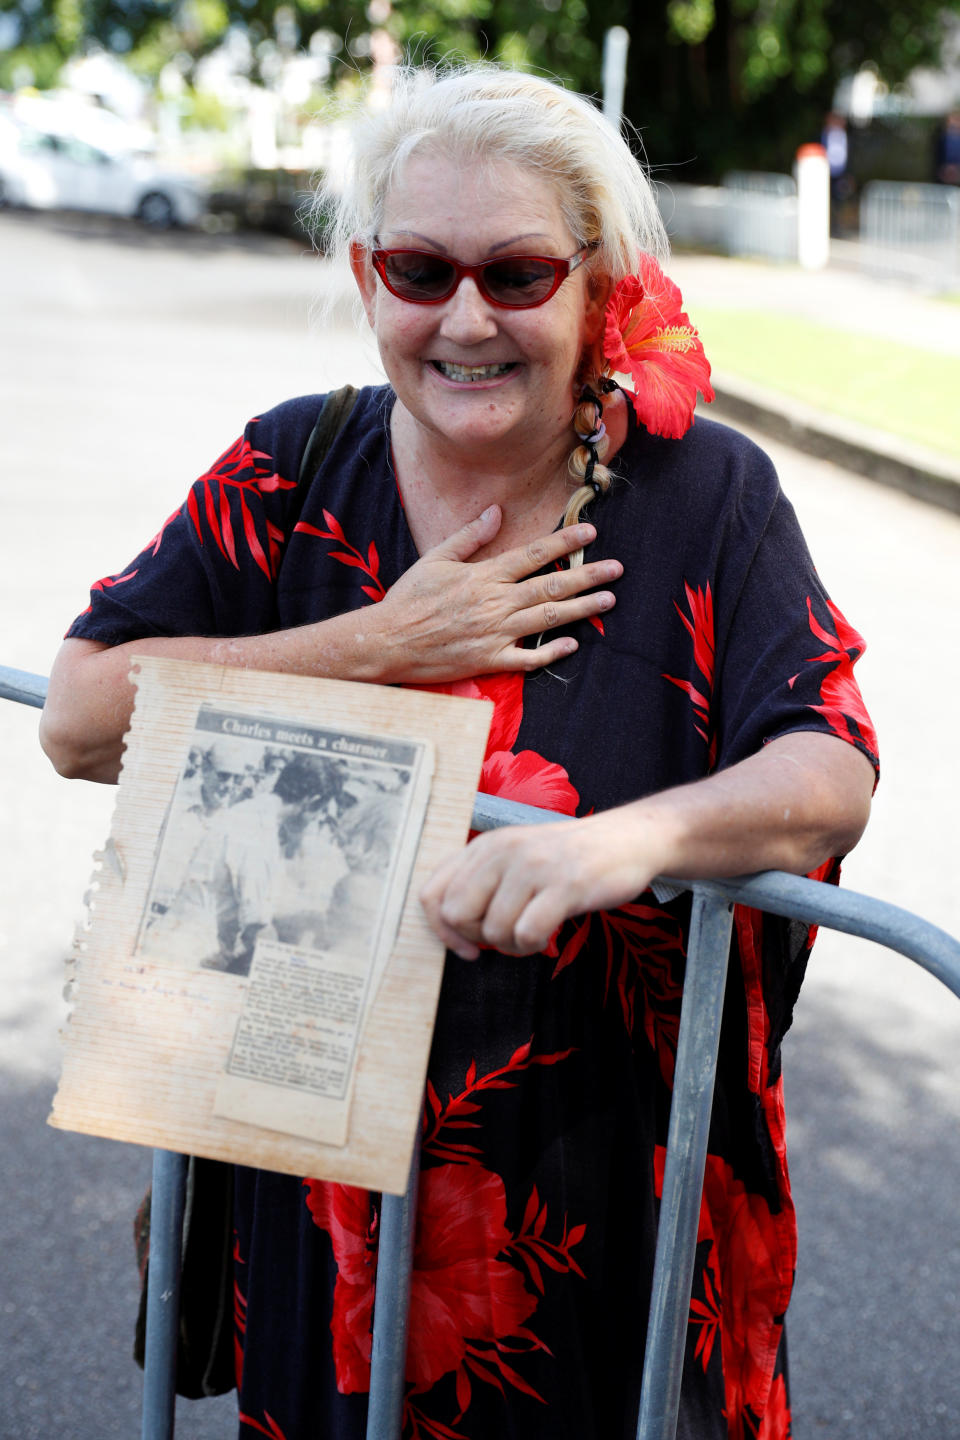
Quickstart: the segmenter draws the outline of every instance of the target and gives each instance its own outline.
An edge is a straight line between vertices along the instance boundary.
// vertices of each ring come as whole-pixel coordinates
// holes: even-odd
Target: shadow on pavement
[[[960,1059],[956,1042],[960,1003],[943,989],[943,1008],[954,1035],[931,1033],[929,1055],[919,1046],[909,1013],[888,1015],[881,1029],[874,1022],[875,1001],[811,991],[801,997],[796,1028],[785,1044],[789,1152],[801,1236],[797,1286],[788,1321],[796,1440],[845,1435],[865,1440],[954,1439],[960,1432],[960,1376],[951,1358],[960,1311],[960,1244],[956,1198],[960,1190],[960,1150],[956,1143],[960,1094]]]
[[[0,1217],[0,1252],[3,1256],[0,1296],[0,1342],[4,1379],[0,1409],[0,1436],[26,1440],[128,1440],[140,1433],[142,1378],[131,1357],[138,1288],[132,1236],[132,1219],[150,1177],[150,1152],[136,1147],[54,1130],[45,1125],[54,1088],[51,1082],[19,1080],[6,1075],[0,1107],[0,1153],[4,1158],[4,1202]],[[235,1399],[230,1396],[210,1401],[178,1402],[177,1440],[225,1440],[237,1431]]]

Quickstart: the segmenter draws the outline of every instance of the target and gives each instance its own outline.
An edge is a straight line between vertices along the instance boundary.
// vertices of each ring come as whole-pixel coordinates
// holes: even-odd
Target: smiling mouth
[[[433,368],[447,379],[460,383],[474,383],[497,378],[516,368],[516,362],[508,362],[478,366],[467,366],[441,361],[431,361]]]

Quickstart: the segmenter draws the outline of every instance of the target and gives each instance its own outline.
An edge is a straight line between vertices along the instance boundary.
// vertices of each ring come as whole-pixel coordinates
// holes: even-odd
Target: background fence
[[[796,184],[792,176],[758,172],[731,172],[720,186],[657,183],[655,189],[661,214],[672,244],[727,254],[793,263],[798,259],[798,205]],[[854,241],[859,265],[870,274],[914,283],[935,292],[960,289],[960,190],[947,186],[873,181],[865,185],[860,200],[860,241]],[[848,238],[842,247],[846,256],[851,245]]]
[[[861,199],[860,220],[861,264],[868,272],[886,277],[918,280],[935,289],[946,290],[960,286],[960,191],[947,186],[874,181],[865,185]]]

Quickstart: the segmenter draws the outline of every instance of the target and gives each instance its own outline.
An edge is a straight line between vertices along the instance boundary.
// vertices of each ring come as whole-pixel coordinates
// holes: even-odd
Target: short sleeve
[[[282,552],[296,518],[298,457],[320,406],[320,397],[304,397],[249,422],[242,434],[194,484],[182,506],[168,517],[154,537],[124,570],[93,583],[88,608],[71,624],[66,637],[95,640],[111,646],[152,635],[242,635],[269,632],[278,628],[275,582]]]
[[[745,544],[749,557],[730,617],[718,634],[716,687],[717,762],[722,768],[746,757],[771,740],[795,731],[818,731],[836,736],[863,752],[878,772],[877,738],[854,675],[854,666],[866,648],[863,639],[828,596],[817,574],[793,510],[770,467],[764,487],[741,500],[739,523],[756,538]]]

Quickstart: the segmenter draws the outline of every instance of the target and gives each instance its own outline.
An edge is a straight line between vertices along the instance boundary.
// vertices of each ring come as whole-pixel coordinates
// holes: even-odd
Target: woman
[[[609,1437],[634,1435],[689,900],[659,904],[647,887],[656,874],[719,876],[772,868],[829,875],[863,830],[874,781],[875,742],[850,670],[863,644],[826,597],[768,460],[740,435],[692,416],[697,388],[709,398],[709,369],[674,288],[658,269],[663,237],[646,177],[592,105],[542,80],[481,67],[440,78],[399,77],[390,109],[370,120],[336,224],[391,384],[365,391],[310,482],[296,483],[318,397],[290,402],[252,422],[133,565],[97,587],[56,662],[43,740],[61,773],[114,781],[131,704],[129,651],[490,696],[496,705],[482,788],[579,817],[575,822],[485,835],[445,862],[421,895],[429,919],[450,948],[427,1086],[405,1433],[415,1437]],[[778,1056],[810,945],[797,926],[738,912],[701,1223],[679,1434],[686,1437],[785,1436],[789,1430],[782,1329],[796,1251],[785,1160]],[[241,1432],[291,1440],[364,1433],[379,1198],[336,1185],[240,1170],[236,1182]],[[631,376],[627,390],[609,387],[609,371]]]

